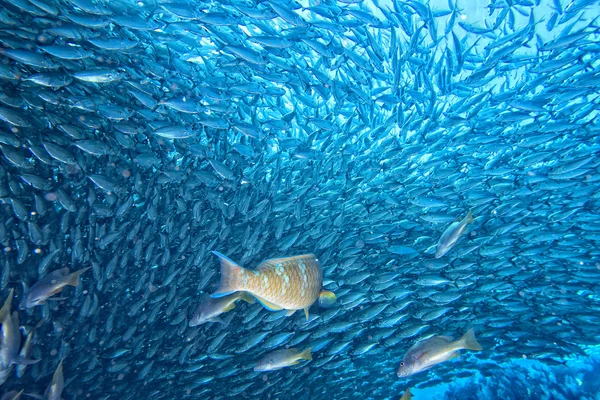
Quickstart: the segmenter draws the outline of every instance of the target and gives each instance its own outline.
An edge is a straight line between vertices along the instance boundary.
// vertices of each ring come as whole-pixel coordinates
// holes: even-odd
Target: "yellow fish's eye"
[[[336,296],[333,292],[329,291],[321,291],[319,295],[319,302],[320,306],[324,307],[328,307],[332,306],[335,302],[336,300]]]

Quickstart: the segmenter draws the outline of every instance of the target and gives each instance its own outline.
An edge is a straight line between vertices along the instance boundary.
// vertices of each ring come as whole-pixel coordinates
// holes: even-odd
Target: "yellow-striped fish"
[[[254,271],[242,268],[220,252],[212,251],[220,259],[221,267],[221,279],[219,289],[210,296],[216,298],[225,296],[238,291],[245,291],[252,295],[268,310],[275,311],[284,309],[289,311],[287,315],[291,315],[297,310],[303,309],[308,320],[308,308],[318,299],[322,306],[332,305],[336,298],[334,293],[322,290],[323,278],[323,273],[321,265],[314,254],[301,255],[292,257],[272,259],[262,262]]]

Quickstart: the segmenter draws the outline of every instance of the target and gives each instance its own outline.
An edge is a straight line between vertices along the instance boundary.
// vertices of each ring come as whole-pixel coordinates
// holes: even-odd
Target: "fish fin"
[[[286,317],[292,316],[297,310],[288,310],[286,314]]]
[[[407,389],[404,393],[400,399],[401,400],[412,400],[412,395],[410,391],[410,388],[407,388]]]
[[[254,297],[252,296],[247,292],[240,292],[239,299],[249,304],[254,304],[256,301]]]
[[[460,356],[461,355],[457,352],[455,353],[454,353],[448,358],[449,360],[452,359],[459,358]]]
[[[470,224],[474,222],[474,218],[473,218],[471,210],[470,209],[466,217],[465,218],[465,222],[466,224]]]
[[[290,262],[300,261],[304,260],[309,261],[309,260],[316,261],[317,259],[314,254],[306,254],[290,257],[277,258],[266,260],[260,263],[256,270],[262,270],[273,267],[279,264]]]
[[[465,349],[471,350],[478,351],[482,350],[482,347],[478,342],[475,337],[474,330],[475,329],[471,328],[462,336],[460,340],[459,340],[464,348]]]
[[[3,306],[0,310],[0,324],[1,322],[2,324],[6,317],[11,315],[10,312],[12,305],[12,300],[14,296],[14,289],[13,287],[10,291],[9,295],[5,301],[4,305]]]
[[[239,289],[240,276],[243,270],[243,268],[227,257],[219,252],[213,251],[212,253],[219,258],[221,269],[221,278],[219,287],[216,292],[210,295],[211,298],[219,298],[238,291]]]
[[[66,300],[69,298],[65,297],[51,297],[46,300],[51,301],[61,301]]]
[[[312,348],[308,347],[310,348],[308,348],[304,350],[299,354],[299,358],[305,360],[312,360]]]
[[[223,309],[223,312],[227,312],[230,311],[236,307],[235,302],[231,302],[230,304]]]
[[[454,340],[453,337],[449,336],[445,336],[441,335],[436,337],[440,339],[441,339],[449,343],[453,341]]]
[[[258,296],[255,296],[258,301],[260,302],[263,307],[270,311],[279,311],[283,309],[283,308]]]
[[[207,320],[214,323],[220,323],[224,325],[224,326],[228,325],[220,318],[218,317],[214,317]]]
[[[333,292],[324,290],[322,290],[319,295],[319,305],[323,307],[328,307],[332,306],[335,302],[336,300],[336,296]]]
[[[70,274],[67,277],[66,285],[69,285],[77,287],[79,284],[79,276],[91,268],[92,267],[87,267],[82,269],[81,269]]]
[[[290,365],[296,365],[300,363],[300,361],[298,360],[296,360],[292,362],[291,361]]]
[[[307,306],[305,309],[304,307],[304,311],[306,319],[308,322],[309,316],[309,310]]]
[[[25,395],[29,397],[32,397],[38,399],[44,399],[44,396],[38,394],[32,393],[26,393]]]
[[[23,365],[31,365],[36,363],[40,361],[42,359],[33,360],[35,359],[29,359],[21,356],[17,356],[14,360],[13,362],[14,364]]]

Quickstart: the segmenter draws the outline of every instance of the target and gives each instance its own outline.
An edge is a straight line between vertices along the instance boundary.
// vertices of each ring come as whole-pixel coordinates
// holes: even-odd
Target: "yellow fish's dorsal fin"
[[[295,310],[290,310],[286,313],[286,317],[288,317],[292,315],[297,311]]]
[[[258,296],[255,296],[255,297],[267,310],[272,311],[278,311],[283,309],[283,308]]]
[[[307,306],[305,309],[304,307],[304,311],[306,319],[308,322],[309,316],[309,310]]]
[[[316,261],[317,259],[314,254],[306,254],[302,255],[288,257],[276,258],[263,261],[256,268],[256,270],[263,270],[267,268],[271,268],[277,266],[278,264],[282,264],[290,262],[305,261]]]
[[[445,341],[449,343],[453,341],[455,339],[451,336],[447,336],[441,335],[436,337],[438,338]]]

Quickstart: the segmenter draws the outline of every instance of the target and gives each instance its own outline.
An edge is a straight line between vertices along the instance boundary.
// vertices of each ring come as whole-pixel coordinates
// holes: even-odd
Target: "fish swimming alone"
[[[214,298],[208,297],[203,300],[196,310],[192,318],[189,322],[190,327],[198,326],[207,322],[223,322],[218,316],[233,309],[237,300],[242,300],[250,304],[255,302],[254,298],[245,292],[237,292],[231,295],[218,298]]]
[[[466,217],[461,221],[455,221],[445,230],[440,238],[436,248],[435,259],[440,258],[446,254],[456,243],[460,236],[464,233],[467,224],[473,223],[474,220],[471,211],[469,211]]]
[[[277,258],[264,261],[253,271],[243,268],[219,252],[212,251],[220,259],[221,267],[221,279],[219,289],[210,297],[219,298],[240,291],[245,291],[252,295],[269,311],[288,310],[288,316],[298,310],[303,309],[308,320],[308,308],[318,299],[321,306],[327,306],[333,304],[336,298],[334,293],[322,290],[323,282],[323,274],[321,265],[314,254],[308,254],[284,258]]]
[[[476,351],[482,350],[481,346],[477,341],[475,337],[473,328],[471,328],[458,340],[453,342],[453,338],[448,336],[436,336],[419,342],[409,348],[401,363],[397,373],[397,377],[407,377],[426,370],[433,366],[453,358],[458,357],[457,351],[464,349]]]
[[[299,364],[301,360],[312,360],[311,348],[308,348],[301,352],[291,347],[290,349],[278,350],[271,352],[261,359],[258,364],[254,367],[254,371],[274,371],[294,365]]]
[[[91,268],[89,267],[81,269],[72,273],[69,273],[69,268],[66,267],[59,270],[56,270],[47,275],[34,284],[22,299],[20,303],[20,308],[22,309],[31,308],[36,306],[45,304],[50,297],[61,292],[64,287],[68,285],[77,287],[79,283],[79,276],[89,269]],[[49,300],[60,300],[55,298]]]

